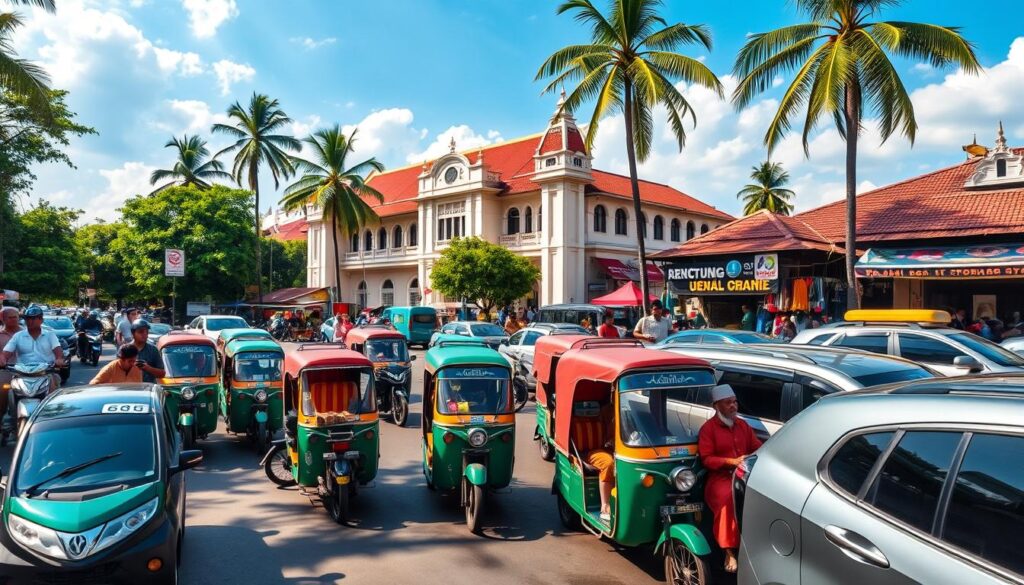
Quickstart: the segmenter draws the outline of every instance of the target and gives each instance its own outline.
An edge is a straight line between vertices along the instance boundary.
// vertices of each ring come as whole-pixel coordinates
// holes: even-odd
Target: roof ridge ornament
[[[997,139],[996,137],[995,146],[993,151],[997,153],[1003,153],[1008,152],[1007,142],[1005,137],[1002,120],[1000,120],[998,124]]]
[[[449,146],[449,150],[452,155],[456,152],[456,143],[454,135],[453,134],[450,140]]]

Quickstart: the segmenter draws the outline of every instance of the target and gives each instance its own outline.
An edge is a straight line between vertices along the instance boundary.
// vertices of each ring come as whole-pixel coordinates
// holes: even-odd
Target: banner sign
[[[186,316],[198,316],[211,314],[211,304],[206,302],[195,302],[191,301],[186,303]]]
[[[758,255],[744,255],[722,260],[698,260],[674,263],[667,270],[667,277],[673,288],[678,294],[703,295],[761,295],[778,292],[779,267],[777,254],[762,254]]]
[[[856,275],[861,278],[908,278],[951,279],[1024,278],[1024,243],[1004,244],[979,245],[966,247],[930,247],[899,249],[869,249],[855,265]]]
[[[183,250],[177,249],[165,249],[165,276],[172,277],[185,277],[185,255]]]

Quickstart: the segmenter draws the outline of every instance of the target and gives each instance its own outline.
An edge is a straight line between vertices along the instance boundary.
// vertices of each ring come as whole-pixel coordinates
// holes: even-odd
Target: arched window
[[[392,243],[392,247],[397,249],[403,247],[403,232],[401,226],[395,226],[393,232]]]
[[[709,225],[705,223],[701,225],[701,229],[700,232],[702,235],[705,234],[709,231]]]
[[[998,159],[996,162],[996,177],[1005,177],[1007,173],[1007,163],[1006,159]]]
[[[615,235],[628,235],[627,220],[626,212],[621,207],[615,211]]]
[[[607,233],[607,213],[606,208],[602,205],[597,205],[594,210],[594,222],[593,229],[595,233]]]
[[[367,293],[367,287],[365,281],[361,281],[357,287],[357,291],[356,295],[357,303],[360,308],[366,308],[368,304]]]
[[[524,225],[524,233],[533,233],[533,211],[531,206],[527,206],[525,210]]]
[[[371,231],[367,230],[364,235],[364,244],[363,249],[369,252],[373,250],[373,236]]]
[[[408,237],[408,246],[418,246],[418,230],[417,225],[418,224],[414,223],[409,226]]]
[[[539,204],[537,212],[537,218],[538,232],[543,231],[543,206]]]
[[[674,218],[671,222],[670,233],[670,237],[672,242],[680,242],[681,224],[679,220]]]
[[[409,306],[418,306],[422,300],[422,295],[419,287],[418,278],[413,278],[409,285],[408,298]]]
[[[654,219],[653,230],[653,240],[664,240],[664,221],[661,215],[656,215]]]
[[[350,252],[359,252],[359,237],[357,233],[352,233],[350,240]]]
[[[383,250],[387,249],[387,230],[382,226],[378,231],[377,240],[378,238],[377,247],[379,250]]]
[[[384,280],[381,290],[381,304],[387,306],[394,306],[394,287],[393,283],[390,279]]]
[[[518,208],[512,208],[508,210],[507,217],[507,235],[511,235],[518,234],[520,230],[520,214]]]
[[[694,238],[696,234],[696,230],[695,225],[693,221],[688,221],[686,228],[686,241],[690,240]]]

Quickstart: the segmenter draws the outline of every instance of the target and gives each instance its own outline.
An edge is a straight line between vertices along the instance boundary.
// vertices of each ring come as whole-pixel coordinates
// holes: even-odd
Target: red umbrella
[[[610,306],[640,306],[643,302],[643,296],[642,291],[634,281],[630,281],[615,291],[592,300],[592,304]],[[654,296],[649,294],[649,303],[658,299]]]

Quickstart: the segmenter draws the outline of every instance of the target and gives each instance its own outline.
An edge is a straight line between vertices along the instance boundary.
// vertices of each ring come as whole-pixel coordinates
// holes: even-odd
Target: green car
[[[202,451],[181,451],[174,421],[165,408],[163,391],[152,383],[71,387],[50,395],[34,414],[14,454],[10,474],[0,482],[3,491],[0,536],[0,584],[13,585],[42,583],[177,584],[185,519],[185,471],[202,462]]]

